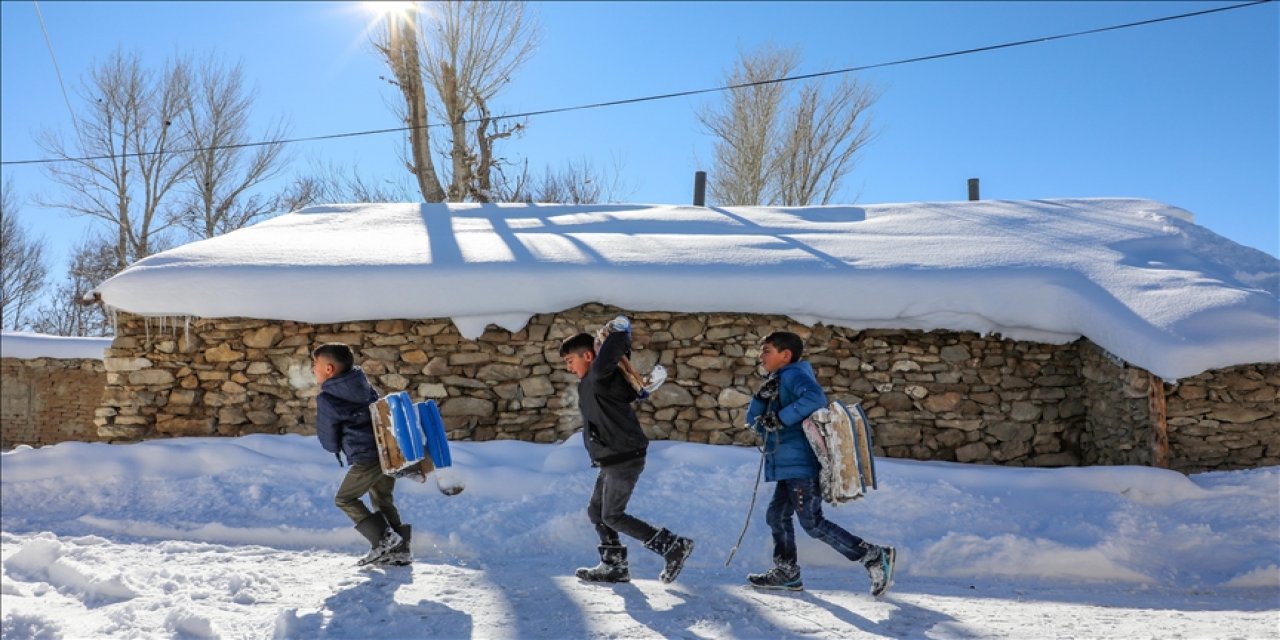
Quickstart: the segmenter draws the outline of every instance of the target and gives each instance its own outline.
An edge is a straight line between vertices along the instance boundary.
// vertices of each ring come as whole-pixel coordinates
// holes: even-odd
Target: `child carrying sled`
[[[312,352],[312,372],[321,389],[317,399],[316,433],[325,450],[335,454],[341,464],[343,455],[347,457],[348,471],[335,496],[335,503],[353,522],[358,532],[370,542],[371,549],[357,564],[407,565],[411,563],[410,546],[411,526],[402,523],[393,498],[395,478],[383,474],[373,430],[369,405],[378,399],[379,394],[371,385],[362,369],[354,364],[354,354],[347,344],[325,343]],[[372,512],[361,499],[367,492],[374,508]]]
[[[764,442],[766,480],[777,484],[765,517],[772,533],[774,567],[766,572],[750,574],[747,579],[753,586],[769,589],[799,590],[803,588],[797,554],[792,516],[796,516],[807,534],[826,543],[851,561],[861,562],[870,576],[872,595],[879,596],[890,587],[896,553],[894,548],[869,544],[823,517],[819,463],[803,430],[802,423],[813,412],[827,406],[827,399],[809,363],[801,360],[804,344],[798,335],[788,332],[774,332],[764,339],[759,359],[768,376],[750,402],[746,420]]]
[[[578,400],[583,422],[583,440],[592,462],[600,470],[586,511],[599,536],[600,564],[591,568],[579,568],[575,575],[581,580],[592,582],[630,582],[627,548],[622,544],[619,533],[641,541],[645,547],[663,557],[665,565],[659,577],[666,584],[674,581],[694,547],[692,539],[678,536],[666,529],[658,529],[626,512],[628,503],[645,465],[648,441],[638,422],[632,404],[638,397],[637,390],[627,379],[619,362],[629,353],[631,344],[630,321],[619,315],[601,330],[602,339],[598,348],[592,334],[582,333],[563,341],[559,351],[567,369],[579,379]]]

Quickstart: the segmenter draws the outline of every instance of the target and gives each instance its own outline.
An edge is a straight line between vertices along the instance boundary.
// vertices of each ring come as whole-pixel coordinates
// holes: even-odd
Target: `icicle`
[[[191,317],[189,314],[184,317],[184,340],[186,344],[186,348],[190,348],[191,343],[189,333]]]

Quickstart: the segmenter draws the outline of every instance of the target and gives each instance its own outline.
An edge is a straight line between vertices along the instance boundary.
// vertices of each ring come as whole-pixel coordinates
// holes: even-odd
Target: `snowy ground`
[[[233,439],[177,439],[126,445],[67,443],[40,449],[23,448],[0,455],[0,634],[5,638],[519,637],[892,638],[1272,638],[1280,636],[1280,468],[1192,476],[1138,467],[1030,470],[880,459],[881,489],[858,503],[826,511],[828,516],[859,535],[900,548],[897,586],[880,601],[868,596],[865,572],[800,533],[807,592],[759,593],[743,586],[743,573],[767,567],[770,545],[760,506],[733,566],[723,566],[745,517],[758,457],[754,449],[657,442],[631,508],[634,514],[697,539],[697,549],[676,585],[660,584],[658,558],[632,544],[633,583],[614,586],[583,585],[570,577],[575,566],[594,563],[594,537],[582,511],[593,477],[579,438],[557,446],[515,442],[455,443],[455,463],[469,485],[463,494],[447,499],[428,484],[399,483],[398,504],[415,529],[413,566],[384,570],[352,567],[363,544],[331,500],[343,472],[311,437],[253,436]]]

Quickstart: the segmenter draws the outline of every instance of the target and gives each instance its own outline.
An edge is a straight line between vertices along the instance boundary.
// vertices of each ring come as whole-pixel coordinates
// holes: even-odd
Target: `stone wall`
[[[1148,465],[1152,463],[1153,420],[1150,407],[1151,384],[1160,384],[1166,407],[1166,426],[1169,442],[1169,467],[1186,473],[1280,465],[1280,365],[1244,365],[1208,372],[1170,384],[1154,379],[1147,372],[1119,361],[1091,343],[1083,343],[1080,350],[1087,402],[1087,419],[1082,440],[1085,465],[1129,464]]]
[[[32,359],[0,358],[0,439],[0,448],[9,449],[17,445],[41,446],[66,441],[95,441],[99,439],[93,417],[102,397],[106,376],[102,361],[93,359],[65,359],[43,358]]]
[[[641,423],[652,438],[712,443],[751,443],[755,436],[741,426],[746,405],[759,379],[756,362],[760,338],[775,330],[795,331],[806,340],[806,356],[830,396],[863,404],[876,429],[879,456],[1029,466],[1096,464],[1144,464],[1150,459],[1146,413],[1145,372],[1115,364],[1084,340],[1064,346],[1012,341],[965,332],[857,331],[825,326],[806,327],[784,317],[731,314],[632,313],[636,329],[633,360],[642,372],[659,363],[669,369],[669,382],[637,409]],[[158,332],[143,319],[120,313],[117,336],[105,360],[108,384],[96,417],[100,435],[117,441],[180,435],[239,435],[249,433],[314,433],[314,387],[308,352],[325,341],[350,343],[374,384],[383,392],[406,390],[416,399],[436,398],[452,439],[559,441],[579,429],[575,379],[563,369],[558,352],[560,341],[583,329],[595,329],[621,310],[590,303],[562,313],[537,315],[516,334],[492,327],[476,341],[463,339],[446,319],[314,324],[237,319],[195,320]],[[1261,418],[1262,429],[1246,425],[1232,442],[1254,442],[1232,451],[1261,446],[1271,413]],[[1260,399],[1270,392],[1274,409],[1276,366],[1255,369],[1265,383],[1248,392]],[[1178,405],[1170,394],[1170,420],[1200,409]],[[1221,407],[1197,415],[1197,423],[1220,420]],[[1209,402],[1210,388],[1221,383],[1217,374],[1207,374],[1203,402]],[[1190,451],[1192,446],[1180,433],[1175,449]],[[1241,466],[1229,455],[1214,468]],[[1240,383],[1225,383],[1234,395]]]

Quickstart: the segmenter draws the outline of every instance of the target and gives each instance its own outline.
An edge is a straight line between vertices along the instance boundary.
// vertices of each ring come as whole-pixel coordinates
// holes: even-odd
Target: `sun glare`
[[[367,0],[360,3],[362,7],[369,13],[378,19],[385,18],[396,18],[406,16],[416,10],[416,2],[410,1],[373,1]]]

